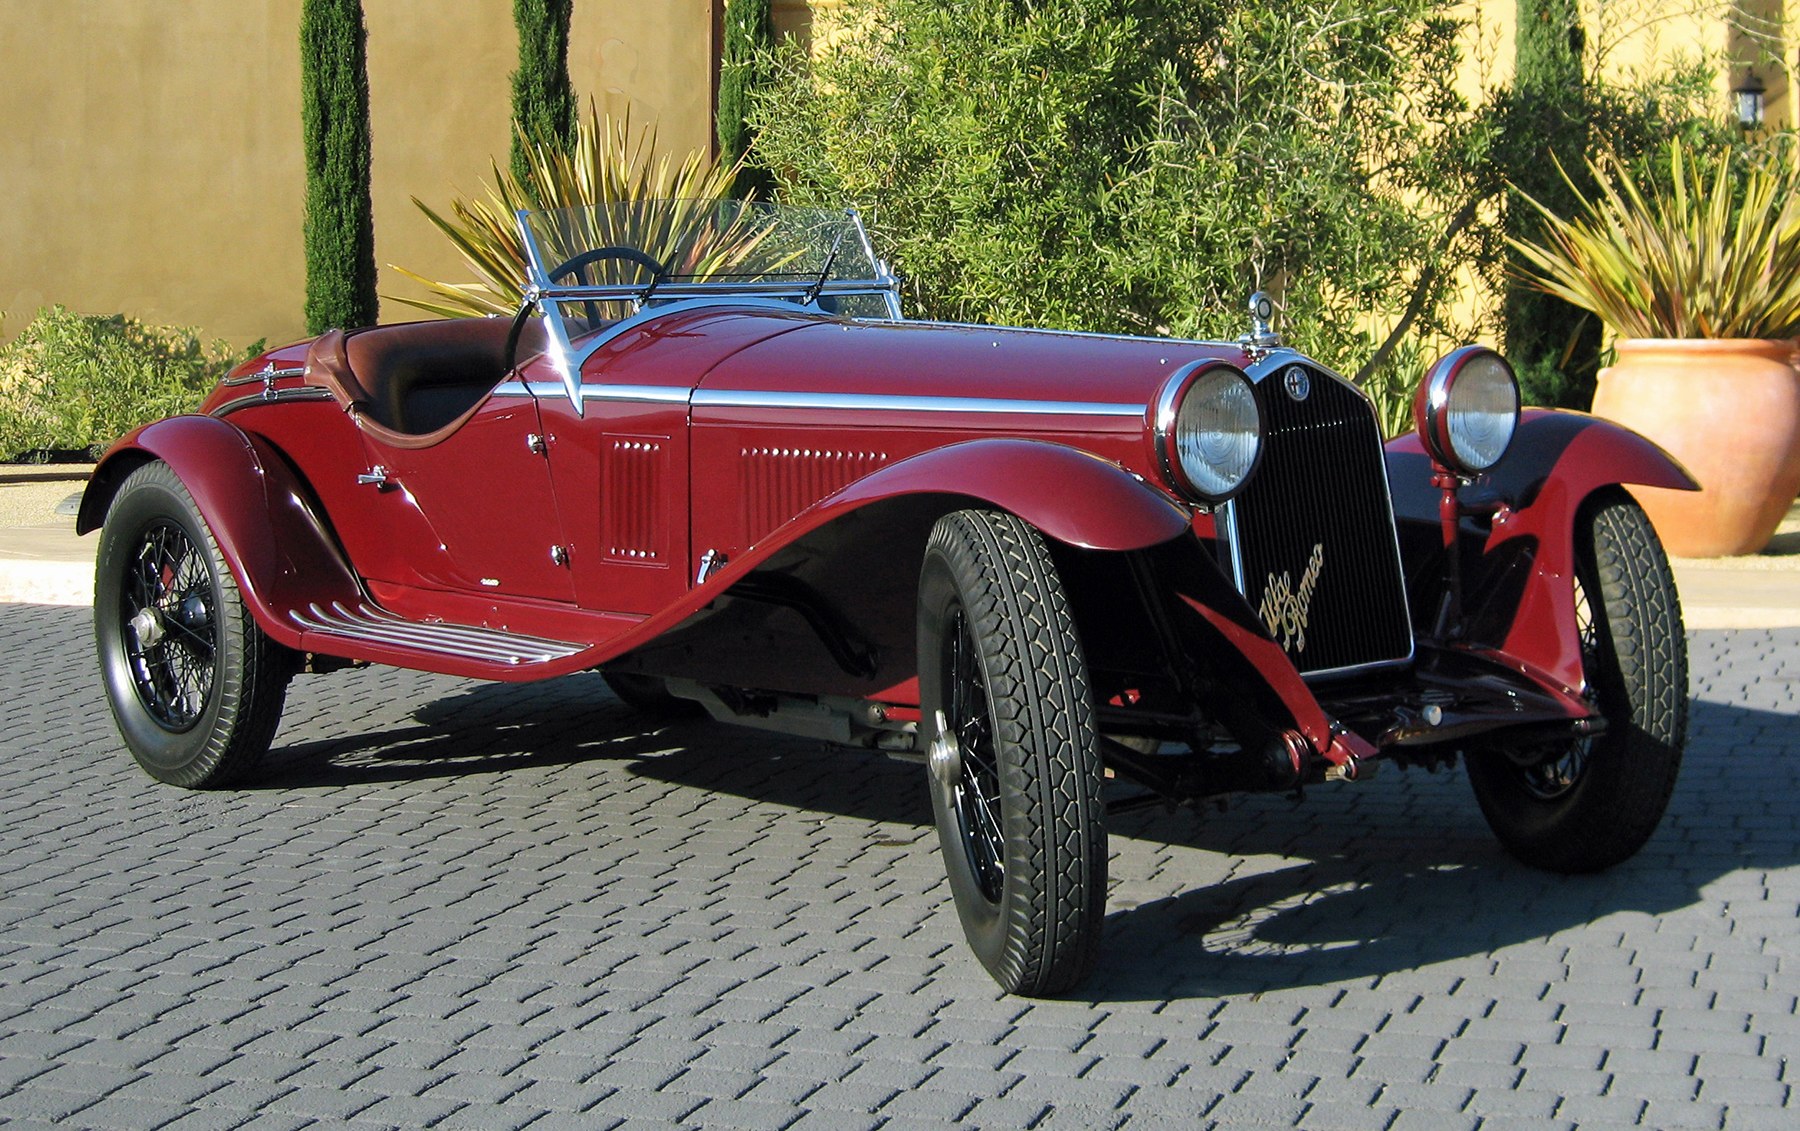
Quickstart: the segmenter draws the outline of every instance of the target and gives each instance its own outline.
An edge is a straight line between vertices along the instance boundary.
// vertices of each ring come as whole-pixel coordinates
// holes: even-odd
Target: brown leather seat
[[[421,446],[451,432],[506,376],[504,352],[511,319],[474,318],[329,331],[314,341],[306,358],[306,381],[329,389],[366,431],[396,446]],[[532,319],[523,330],[516,357],[524,359],[542,350],[545,341],[541,321]]]

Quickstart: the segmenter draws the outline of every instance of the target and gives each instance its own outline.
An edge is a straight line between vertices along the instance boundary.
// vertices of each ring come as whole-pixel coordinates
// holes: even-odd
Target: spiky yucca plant
[[[1800,331],[1800,161],[1791,149],[1769,159],[1773,165],[1750,164],[1727,153],[1696,155],[1679,143],[1671,145],[1669,186],[1644,188],[1615,163],[1591,165],[1599,189],[1592,199],[1577,193],[1578,214],[1565,220],[1526,196],[1546,221],[1544,241],[1509,240],[1529,266],[1520,276],[1527,284],[1593,312],[1621,338],[1790,338]]]
[[[516,313],[522,300],[525,255],[515,216],[519,209],[593,209],[585,219],[591,229],[583,233],[589,247],[619,244],[640,248],[685,276],[702,276],[722,269],[744,252],[753,235],[742,228],[721,232],[706,222],[717,201],[728,196],[738,171],[694,151],[678,164],[657,150],[654,127],[634,132],[628,119],[605,119],[591,102],[569,150],[526,141],[526,175],[523,181],[493,162],[493,184],[482,197],[453,200],[447,217],[413,196],[413,202],[452,243],[479,281],[443,283],[390,263],[390,268],[430,290],[432,299],[385,297],[446,318]],[[708,231],[711,238],[695,239],[696,228]],[[556,249],[543,249],[554,259]]]

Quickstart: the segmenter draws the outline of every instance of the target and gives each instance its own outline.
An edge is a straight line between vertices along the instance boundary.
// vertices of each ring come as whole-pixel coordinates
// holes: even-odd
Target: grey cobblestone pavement
[[[1114,824],[1110,919],[1101,971],[1078,999],[1044,1002],[1001,997],[965,949],[943,881],[918,768],[705,724],[647,729],[589,675],[515,688],[375,669],[298,680],[267,779],[254,788],[201,795],[151,783],[123,752],[96,686],[84,611],[9,605],[0,618],[0,1123],[80,1128],[525,1127],[697,1126],[731,1128],[1304,1126],[1310,1128],[1790,1128],[1800,1124],[1800,630],[1695,633],[1692,747],[1668,820],[1640,857],[1600,877],[1553,878],[1511,863],[1490,838],[1459,773],[1386,772],[1374,782],[1313,791],[1304,804],[1256,797],[1224,813],[1130,816]]]

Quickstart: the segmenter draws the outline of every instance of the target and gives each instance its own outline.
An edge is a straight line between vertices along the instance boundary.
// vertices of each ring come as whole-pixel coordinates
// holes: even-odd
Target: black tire
[[[1678,776],[1687,727],[1687,652],[1677,593],[1667,558],[1646,515],[1622,490],[1597,494],[1582,510],[1575,533],[1575,581],[1585,674],[1608,725],[1601,735],[1529,749],[1472,751],[1466,763],[1475,796],[1492,830],[1510,853],[1527,864],[1564,874],[1599,871],[1633,856],[1657,829]]]
[[[602,677],[614,694],[630,708],[651,718],[666,719],[694,718],[705,715],[704,708],[695,701],[681,698],[670,693],[663,678],[635,673],[621,672],[603,672]]]
[[[918,635],[923,738],[935,748],[929,778],[937,829],[955,905],[970,945],[989,972],[1006,992],[1037,996],[1066,992],[1087,977],[1098,954],[1105,905],[1107,852],[1101,792],[1103,775],[1085,662],[1068,602],[1049,551],[1036,531],[1013,515],[965,510],[940,519],[929,538],[921,574]]]
[[[102,679],[120,733],[143,769],[159,780],[191,788],[217,787],[246,776],[272,743],[293,666],[293,653],[268,638],[252,618],[212,535],[186,488],[166,464],[154,461],[135,470],[121,486],[108,511],[97,554],[94,627]]]

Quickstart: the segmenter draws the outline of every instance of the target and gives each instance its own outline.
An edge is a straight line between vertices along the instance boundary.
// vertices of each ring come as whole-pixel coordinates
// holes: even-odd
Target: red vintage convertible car
[[[865,747],[923,763],[956,907],[973,950],[1007,991],[1040,995],[1071,989],[1095,963],[1105,902],[1108,810],[1368,778],[1381,760],[1436,765],[1463,759],[1481,808],[1504,847],[1526,863],[1563,872],[1602,869],[1635,853],[1657,827],[1677,776],[1686,723],[1686,652],[1667,559],[1624,484],[1693,489],[1687,474],[1645,439],[1583,414],[1520,410],[1512,370],[1490,349],[1463,347],[1431,367],[1417,393],[1417,433],[1384,445],[1363,392],[1280,342],[1261,295],[1235,344],[909,322],[854,213],[692,205],[520,214],[525,279],[519,316],[341,330],[270,352],[226,376],[200,411],[137,429],[106,454],[81,505],[80,530],[100,528],[95,620],[100,669],[123,739],[150,775],[187,787],[221,786],[250,772],[275,735],[287,683],[296,674],[366,661],[497,680],[535,680],[598,667],[625,701],[650,710],[697,704],[718,719]]]

